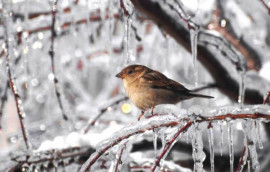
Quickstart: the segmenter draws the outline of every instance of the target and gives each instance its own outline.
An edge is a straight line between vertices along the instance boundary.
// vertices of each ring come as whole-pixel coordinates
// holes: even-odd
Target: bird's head
[[[145,73],[148,69],[146,66],[140,65],[131,65],[129,66],[128,66],[122,69],[121,72],[116,75],[116,77],[121,78],[124,80],[125,80],[129,83],[131,82],[135,79],[136,79]]]

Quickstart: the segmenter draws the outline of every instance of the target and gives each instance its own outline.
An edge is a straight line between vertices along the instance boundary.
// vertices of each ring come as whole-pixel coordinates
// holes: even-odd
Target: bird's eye
[[[129,69],[128,74],[132,74],[133,72],[134,71],[130,70]]]

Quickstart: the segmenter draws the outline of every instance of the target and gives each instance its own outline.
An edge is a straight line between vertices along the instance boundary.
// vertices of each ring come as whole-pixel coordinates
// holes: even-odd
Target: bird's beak
[[[122,72],[121,72],[117,74],[116,77],[121,78],[123,78],[123,76]]]

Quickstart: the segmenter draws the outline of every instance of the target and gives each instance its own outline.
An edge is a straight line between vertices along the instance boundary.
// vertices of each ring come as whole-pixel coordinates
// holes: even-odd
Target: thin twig
[[[19,119],[21,128],[24,141],[27,149],[31,148],[30,147],[30,144],[29,144],[26,130],[24,124],[23,120],[25,116],[25,115],[22,110],[22,102],[19,95],[17,91],[17,89],[14,82],[15,82],[13,77],[12,76],[10,67],[9,63],[10,57],[10,55],[7,56],[6,67],[8,71],[9,83],[9,84],[15,99],[16,104],[17,112]]]
[[[241,166],[243,162],[246,149],[246,146],[244,146],[241,156],[241,157],[239,161],[238,167],[237,168],[237,172],[240,172]]]
[[[49,54],[51,58],[51,66],[52,72],[54,76],[54,86],[56,95],[58,102],[60,108],[64,119],[67,120],[68,120],[68,118],[64,111],[63,104],[62,105],[61,95],[59,89],[59,82],[56,76],[55,71],[54,57],[55,53],[54,48],[54,42],[56,35],[55,26],[56,16],[56,12],[57,4],[58,0],[55,0],[52,7],[52,13],[51,11],[52,17],[51,34],[51,46],[49,52]]]
[[[266,3],[264,0],[260,0],[265,8],[268,10],[268,14],[270,15],[270,8]]]
[[[185,16],[184,16],[176,9],[174,5],[170,4],[166,1],[164,0],[164,4],[165,2],[171,9],[175,11],[182,20],[187,24],[189,30],[190,29],[195,30],[199,29],[199,25],[195,23],[191,20],[190,19],[184,10],[182,6],[180,3],[178,3],[180,2],[175,0],[176,5],[177,4],[181,11]]]
[[[131,16],[130,15],[126,8],[125,7],[124,2],[123,4],[123,0],[120,0],[120,7],[123,11],[123,14],[127,17]]]
[[[91,127],[92,126],[93,126],[100,117],[106,112],[107,112],[109,107],[116,105],[123,101],[128,100],[128,97],[126,96],[112,103],[108,106],[105,106],[107,107],[101,109],[99,112],[99,114],[91,121],[93,122],[90,122],[84,130],[84,133],[87,133]]]
[[[183,127],[179,128],[179,130],[178,131],[170,141],[166,143],[166,145],[162,152],[157,158],[154,165],[151,170],[153,172],[155,172],[156,167],[159,165],[160,161],[170,148],[173,142],[177,139],[180,134],[181,133],[189,128],[193,123],[192,121],[188,121],[187,124],[186,123]]]
[[[263,104],[266,104],[270,102],[270,90],[267,94],[265,99],[264,100]]]
[[[27,149],[31,148],[30,147],[30,144],[29,144],[26,130],[24,124],[23,120],[25,116],[25,115],[22,109],[23,109],[22,104],[22,100],[21,100],[15,84],[15,80],[14,76],[12,76],[10,65],[10,48],[9,35],[8,30],[12,28],[8,28],[8,21],[7,16],[4,16],[4,24],[5,30],[4,28],[5,33],[6,55],[7,55],[6,60],[6,67],[8,75],[9,83],[12,93],[13,93],[16,105],[17,113],[18,115],[21,128],[24,141]],[[6,15],[8,14],[3,14]]]
[[[119,155],[119,157],[116,164],[115,171],[116,172],[118,172],[118,167],[121,162],[121,158],[124,151],[125,148],[126,150],[126,146],[127,142],[125,142],[123,146]]]

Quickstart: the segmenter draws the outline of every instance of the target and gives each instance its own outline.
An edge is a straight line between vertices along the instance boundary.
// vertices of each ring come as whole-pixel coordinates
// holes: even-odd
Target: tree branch
[[[51,11],[52,17],[52,24],[50,28],[51,30],[51,46],[49,52],[49,54],[51,58],[51,67],[54,78],[54,84],[55,92],[60,109],[62,113],[64,119],[67,120],[68,120],[68,118],[64,111],[63,104],[61,99],[61,95],[59,89],[59,82],[56,75],[55,70],[54,58],[55,54],[54,47],[54,42],[56,35],[55,27],[56,13],[57,4],[58,0],[54,0],[52,8],[52,13]]]
[[[81,166],[80,172],[84,172],[90,170],[92,165],[108,150],[122,141],[134,135],[140,134],[153,129],[165,127],[173,127],[177,125],[181,122],[186,122],[186,123],[185,127],[181,128],[180,129],[173,139],[175,140],[178,136],[178,135],[189,127],[195,122],[197,123],[208,122],[220,121],[228,119],[232,120],[239,119],[261,119],[270,120],[270,115],[268,114],[264,114],[257,111],[255,111],[254,114],[241,113],[237,114],[233,114],[229,113],[224,115],[204,117],[205,116],[197,116],[197,118],[193,121],[189,118],[183,118],[177,119],[179,118],[173,119],[175,120],[169,118],[171,121],[162,120],[160,116],[155,117],[151,118],[152,121],[156,120],[155,118],[160,119],[158,120],[163,122],[159,124],[155,124],[153,121],[150,126],[146,124],[139,127],[138,129],[134,130],[135,126],[131,126],[133,131],[129,131],[129,128],[124,129],[126,130],[121,130],[120,134],[119,136],[115,135],[111,136],[110,141],[105,140],[104,142],[105,144],[93,155],[88,159],[82,167]],[[171,144],[168,144],[161,154],[157,160],[155,164],[157,165],[161,159],[169,149]],[[163,118],[166,119],[168,118]]]
[[[135,8],[145,14],[170,35],[180,44],[187,50],[191,52],[190,38],[190,34],[187,28],[186,28],[179,22],[169,14],[162,8],[158,2],[149,0],[145,1],[146,0],[131,0]],[[234,77],[229,69],[226,68],[216,56],[216,55],[207,48],[206,45],[198,45],[198,59],[206,68],[215,80],[221,92],[228,96],[232,99],[236,101],[238,99],[239,87],[239,83]],[[259,104],[263,101],[263,97],[259,90],[251,89],[247,87],[245,91],[245,103],[254,104]],[[229,49],[231,47],[226,47]]]

